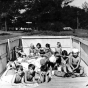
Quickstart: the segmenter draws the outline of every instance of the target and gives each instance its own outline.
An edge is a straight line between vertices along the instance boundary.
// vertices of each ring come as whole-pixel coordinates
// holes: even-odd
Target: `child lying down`
[[[23,80],[24,76],[23,67],[20,65],[18,65],[16,69],[17,69],[17,71],[12,80],[12,84],[24,83],[24,78]]]
[[[45,82],[43,81],[45,73],[44,75],[44,73],[40,74],[40,72],[38,75],[35,71],[35,66],[33,64],[29,64],[28,67],[28,71],[27,69],[24,73],[23,68],[21,65],[19,65],[16,67],[17,71],[12,80],[12,85],[23,84],[33,84],[37,83],[41,83]],[[37,78],[36,75],[36,73],[37,74]],[[48,75],[48,74],[47,73],[47,75]],[[37,80],[36,81],[36,79],[37,79]]]
[[[23,69],[24,68],[20,65],[19,65],[16,67],[17,71],[13,78],[12,83],[13,84],[31,84],[35,83],[34,76],[35,78],[35,70],[34,72],[35,66],[33,64],[29,64],[28,66],[28,70],[24,72]]]

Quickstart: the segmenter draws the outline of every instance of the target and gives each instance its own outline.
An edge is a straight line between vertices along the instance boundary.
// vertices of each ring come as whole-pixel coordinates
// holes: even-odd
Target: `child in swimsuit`
[[[17,66],[17,71],[13,78],[12,82],[13,84],[24,83],[23,80],[24,76],[23,67],[20,65]]]
[[[31,57],[35,56],[36,51],[34,46],[31,42],[29,50],[29,56]]]
[[[40,43],[37,43],[35,50],[36,50],[36,55],[39,56],[40,55],[41,45]]]
[[[62,64],[62,69],[66,74],[67,72],[67,66],[69,58],[68,59],[68,54],[66,50],[63,50],[62,53],[62,58],[61,56],[62,60],[61,62]]]
[[[28,71],[25,72],[25,76],[24,77],[25,83],[28,83],[26,84],[30,83],[34,83],[35,81],[35,73],[34,69],[35,71],[35,66],[33,64],[29,64],[28,67]]]
[[[51,49],[50,44],[47,43],[45,46],[45,55],[48,59],[49,58],[52,56],[53,52]]]
[[[72,53],[69,57],[70,62],[70,66],[72,70],[73,73],[78,76],[82,75],[84,71],[82,66],[80,66],[80,62],[81,60],[79,56],[79,52],[78,49],[74,49],[73,48]]]
[[[55,49],[56,63],[59,65],[61,65],[61,61],[62,51],[61,43],[59,42],[57,42],[57,47]]]

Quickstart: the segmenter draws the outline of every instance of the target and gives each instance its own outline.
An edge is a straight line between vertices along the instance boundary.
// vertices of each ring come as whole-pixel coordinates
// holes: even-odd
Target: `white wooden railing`
[[[36,46],[37,43],[41,43],[42,47],[45,47],[45,44],[48,43],[50,44],[52,49],[53,49],[53,51],[56,46],[57,42],[61,42],[62,48],[64,50],[68,50],[66,51],[71,52],[72,48],[78,48],[80,52],[80,56],[82,60],[81,63],[82,66],[84,66],[84,69],[87,74],[88,74],[88,58],[87,60],[88,56],[88,41],[86,37],[86,39],[73,36],[18,36],[20,37],[16,37],[4,40],[0,40],[0,57],[1,55],[0,64],[0,73],[5,69],[7,62],[7,60],[8,56],[11,60],[12,56],[12,50],[14,47],[18,47],[20,42],[19,39],[23,40],[22,41],[22,44],[24,52],[27,54],[29,54],[29,48],[31,43],[32,43]]]
[[[85,73],[88,75],[88,38],[81,38],[73,36],[71,36],[72,44],[73,49],[74,48],[78,48],[80,53],[81,60],[81,64],[84,68]]]

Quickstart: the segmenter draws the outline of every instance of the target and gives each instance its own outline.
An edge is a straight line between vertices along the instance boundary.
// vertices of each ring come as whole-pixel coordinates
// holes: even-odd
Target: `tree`
[[[85,11],[86,13],[88,10],[88,3],[85,1],[82,5],[82,7]]]
[[[62,5],[61,3],[62,8],[66,6],[70,3],[74,1],[75,0],[63,0]]]

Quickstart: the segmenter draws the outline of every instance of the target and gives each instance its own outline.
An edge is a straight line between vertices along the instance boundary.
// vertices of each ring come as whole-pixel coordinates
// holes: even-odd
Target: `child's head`
[[[58,52],[56,51],[54,54],[55,58],[56,57],[58,56]]]
[[[18,74],[21,75],[23,71],[23,67],[21,65],[17,65],[19,66],[16,66]]]
[[[31,42],[30,47],[32,49],[34,49],[34,46]]]
[[[47,49],[50,49],[50,44],[47,43],[45,46]]]
[[[40,62],[41,66],[45,65],[46,62],[45,59],[41,59]]]
[[[33,73],[35,69],[35,66],[33,64],[29,64],[28,67],[28,71],[29,69],[30,73]]]
[[[39,43],[38,42],[36,46],[38,49],[41,48],[41,44]]]
[[[45,52],[42,48],[40,51],[40,56],[43,57],[45,53]]]
[[[59,42],[57,42],[57,47],[61,47],[61,43]]]
[[[21,57],[22,56],[20,52],[18,52],[18,56]]]
[[[22,56],[22,58],[25,58],[26,56],[27,55],[23,52],[21,52]]]
[[[63,50],[62,53],[63,58],[66,58],[64,57],[68,56],[68,52],[65,50]]]
[[[72,50],[72,56],[76,58],[76,56],[77,58],[79,54],[79,50],[75,48]]]

